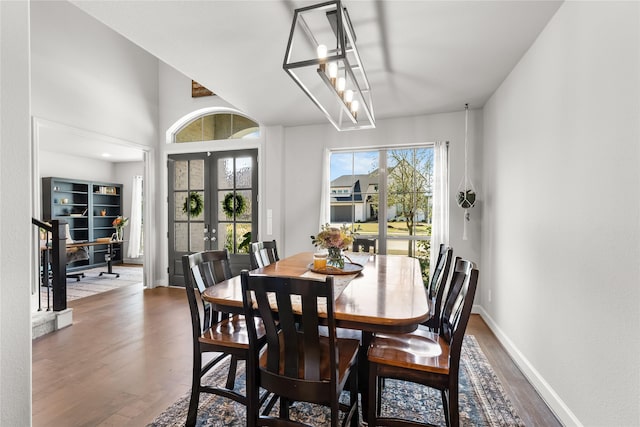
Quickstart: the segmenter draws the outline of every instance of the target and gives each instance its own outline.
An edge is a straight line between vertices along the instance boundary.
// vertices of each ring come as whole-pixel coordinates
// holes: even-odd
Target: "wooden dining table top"
[[[334,312],[337,326],[371,332],[403,333],[415,330],[418,324],[429,318],[429,312],[426,292],[418,259],[397,255],[375,255],[370,256],[362,271],[352,280],[336,299]],[[206,289],[202,296],[207,301],[214,305],[215,309],[227,312],[242,312],[242,297],[240,276],[236,276]],[[265,267],[250,271],[253,274],[292,277],[303,277],[308,271],[313,258],[313,252],[304,252],[280,260]]]

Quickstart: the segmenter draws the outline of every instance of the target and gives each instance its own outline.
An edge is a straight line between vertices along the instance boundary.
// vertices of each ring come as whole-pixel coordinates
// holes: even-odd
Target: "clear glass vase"
[[[328,250],[327,261],[327,265],[337,268],[342,269],[344,268],[344,259],[342,253],[342,249],[334,247],[330,247]]]

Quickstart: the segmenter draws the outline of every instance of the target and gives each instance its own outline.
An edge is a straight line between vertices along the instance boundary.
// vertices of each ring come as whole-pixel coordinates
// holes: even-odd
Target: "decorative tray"
[[[335,267],[327,266],[328,267],[318,269],[314,268],[313,263],[308,264],[308,268],[313,272],[322,274],[333,275],[345,275],[354,274],[358,273],[362,271],[364,267],[360,264],[355,263],[345,262],[343,270]]]
[[[101,243],[108,243],[112,241],[111,237],[106,237],[102,238],[98,238],[97,237],[96,242]]]

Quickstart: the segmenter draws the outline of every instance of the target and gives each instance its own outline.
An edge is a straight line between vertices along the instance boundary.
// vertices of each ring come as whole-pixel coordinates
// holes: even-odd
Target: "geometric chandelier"
[[[284,60],[283,68],[339,131],[375,128],[375,119],[372,104],[371,92],[367,76],[355,44],[356,38],[347,9],[342,7],[340,0],[336,0],[297,9],[295,11]]]

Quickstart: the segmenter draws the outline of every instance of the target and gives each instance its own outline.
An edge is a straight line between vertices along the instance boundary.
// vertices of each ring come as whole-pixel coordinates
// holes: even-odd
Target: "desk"
[[[396,333],[410,332],[429,317],[427,297],[418,260],[404,256],[373,255],[360,274],[352,280],[336,300],[334,312],[337,326],[363,331],[359,357],[359,386],[362,396],[363,415],[367,413],[368,403],[368,374],[367,351],[373,332]],[[242,313],[242,297],[240,276],[237,276],[206,289],[202,297],[213,305],[216,311]],[[254,270],[250,273],[278,276],[300,277],[308,271],[308,266],[312,261],[312,252],[306,252],[289,257],[265,267]]]
[[[100,272],[99,276],[102,276],[104,274],[108,274],[115,275],[116,278],[119,278],[119,273],[113,272],[112,267],[112,263],[113,257],[115,253],[113,247],[114,244],[120,244],[124,242],[123,240],[115,241],[111,240],[107,242],[105,241],[77,242],[65,244],[67,249],[72,248],[77,248],[87,246],[92,246],[107,245],[107,252],[105,255],[105,259],[107,262],[107,271]]]

